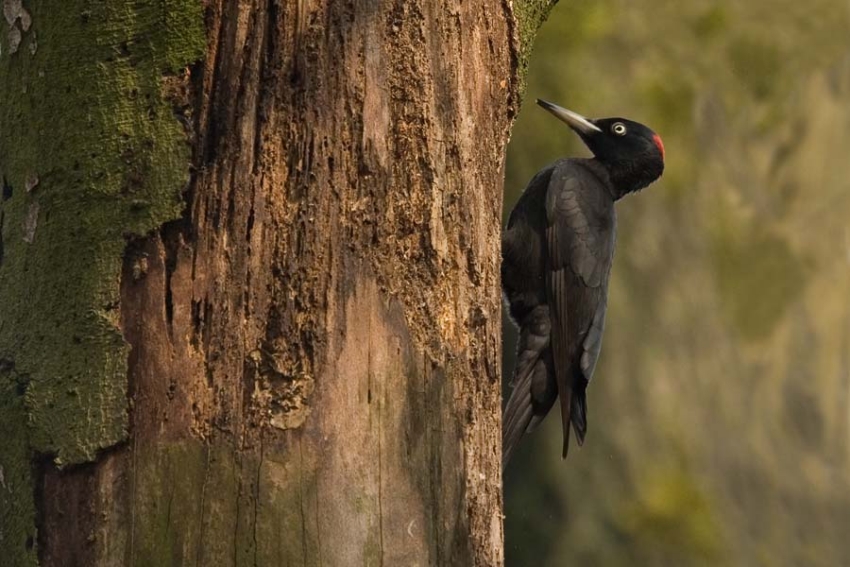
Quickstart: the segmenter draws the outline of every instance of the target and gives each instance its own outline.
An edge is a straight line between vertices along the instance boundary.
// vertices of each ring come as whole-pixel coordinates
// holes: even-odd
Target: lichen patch
[[[37,186],[39,182],[39,178],[37,174],[31,173],[27,178],[25,184],[25,189],[27,193],[32,192]]]
[[[15,25],[9,29],[7,36],[9,46],[9,50],[10,54],[14,54],[18,51],[20,44],[22,40],[22,33]]]
[[[3,14],[9,26],[13,26],[23,11],[22,0],[4,0],[3,5]]]
[[[39,202],[34,202],[29,205],[28,211],[23,224],[23,241],[29,244],[33,244],[38,223],[39,206]]]
[[[10,54],[17,53],[23,38],[23,33],[28,32],[32,24],[32,18],[29,12],[23,7],[22,0],[3,0],[3,15],[9,27],[7,37]]]

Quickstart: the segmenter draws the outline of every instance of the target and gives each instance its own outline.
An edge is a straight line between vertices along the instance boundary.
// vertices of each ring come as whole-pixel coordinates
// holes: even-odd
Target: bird
[[[512,210],[502,237],[501,285],[511,318],[519,330],[516,361],[510,382],[512,389],[503,413],[503,471],[524,434],[535,429],[559,399],[563,433],[562,459],[568,454],[571,426],[579,446],[583,445],[587,431],[587,408],[586,391],[599,358],[604,330],[609,279],[614,254],[616,234],[615,201],[643,189],[661,177],[664,170],[665,150],[661,137],[645,125],[621,117],[592,119],[538,98],[537,104],[568,125],[592,152],[593,158],[561,158],[535,174]]]

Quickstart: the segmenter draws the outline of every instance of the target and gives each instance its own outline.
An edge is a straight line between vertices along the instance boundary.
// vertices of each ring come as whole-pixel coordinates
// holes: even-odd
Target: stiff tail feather
[[[587,417],[586,396],[584,391],[575,390],[573,393],[571,401],[571,409],[570,420],[575,431],[577,441],[580,447],[583,445],[587,430]]]
[[[564,391],[559,392],[559,396],[561,408],[561,412],[563,431],[563,438],[562,459],[566,459],[568,453],[569,447],[571,413],[571,405],[572,391],[568,389]]]
[[[534,308],[524,319],[520,327],[520,334],[517,346],[517,361],[511,383],[513,389],[504,410],[503,419],[503,469],[505,468],[513,452],[525,433],[534,428],[543,418],[552,406],[556,392],[553,384],[549,384],[548,374],[552,356],[547,357],[546,350],[549,345],[550,322],[548,309],[544,304]]]
[[[532,421],[533,411],[530,386],[532,372],[527,372],[522,376],[518,376],[507,404],[504,411],[503,418],[502,468],[505,469],[515,449]]]

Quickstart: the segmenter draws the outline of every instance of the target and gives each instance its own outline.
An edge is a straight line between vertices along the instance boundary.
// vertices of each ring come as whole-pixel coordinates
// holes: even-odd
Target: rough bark
[[[0,341],[1,422],[14,432],[0,447],[0,480],[6,490],[0,546],[17,564],[68,565],[500,565],[502,554],[499,435],[499,226],[504,148],[518,101],[525,53],[518,34],[538,12],[520,18],[509,3],[471,2],[210,1],[203,22],[190,1],[162,0],[157,3],[69,2],[62,21],[44,1],[27,4],[29,26],[18,12],[6,34],[0,68],[0,103],[17,102],[22,108],[4,113],[2,127],[22,134],[31,151],[9,150],[10,135],[0,132],[0,172],[11,189],[0,216],[7,265],[0,267],[4,305]],[[69,68],[68,88],[87,93],[76,107],[49,101],[66,83],[37,86],[40,73]],[[51,164],[31,160],[50,136],[57,137]],[[206,27],[206,55],[195,64],[196,31]],[[46,284],[54,291],[28,308],[27,293]],[[8,52],[20,32],[37,48]],[[30,103],[17,94],[22,84],[45,94]],[[102,82],[92,87],[79,83],[94,69],[103,69]],[[67,115],[74,119],[58,138],[49,125]],[[174,206],[184,176],[182,215]],[[179,149],[185,134],[191,146],[191,158]],[[26,119],[39,115],[39,128],[27,129]],[[33,233],[27,220],[34,215],[41,227]],[[73,276],[83,281],[64,291]],[[38,191],[25,190],[37,176]]]

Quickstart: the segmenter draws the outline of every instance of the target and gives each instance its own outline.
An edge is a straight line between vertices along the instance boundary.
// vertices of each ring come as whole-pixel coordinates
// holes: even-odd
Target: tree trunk
[[[4,187],[0,223],[0,420],[0,553],[14,565],[501,565],[502,558],[499,396],[500,314],[498,274],[502,168],[509,128],[517,108],[528,43],[551,2],[335,1],[208,1],[204,12],[193,0],[61,2],[1,0],[7,25],[0,26],[0,173]]]

